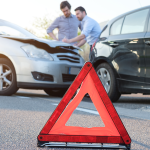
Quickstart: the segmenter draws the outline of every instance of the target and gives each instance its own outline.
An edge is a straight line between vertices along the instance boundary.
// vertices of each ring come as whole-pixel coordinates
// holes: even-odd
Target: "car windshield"
[[[12,23],[2,20],[0,20],[0,35],[12,36],[19,37],[24,37],[35,38],[36,36],[32,34],[28,31]]]

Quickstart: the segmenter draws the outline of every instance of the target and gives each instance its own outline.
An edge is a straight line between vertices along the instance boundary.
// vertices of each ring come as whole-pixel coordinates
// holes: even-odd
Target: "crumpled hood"
[[[53,47],[62,46],[73,46],[71,44],[65,43],[61,41],[51,40],[39,38],[36,39],[36,40],[49,44],[49,46]]]
[[[21,42],[23,43],[32,45],[37,47],[38,48],[43,49],[50,53],[54,54],[55,53],[69,53],[80,56],[77,52],[73,51],[76,50],[80,50],[80,48],[73,46],[70,44],[59,41],[50,40],[39,38],[23,38],[13,37],[12,37],[7,36],[2,38],[5,38],[16,41]]]

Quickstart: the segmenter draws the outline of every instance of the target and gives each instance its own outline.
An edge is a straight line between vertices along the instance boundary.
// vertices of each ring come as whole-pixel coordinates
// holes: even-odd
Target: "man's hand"
[[[78,46],[78,43],[75,43],[74,46]]]
[[[64,38],[62,41],[66,43],[72,43],[83,40],[84,38],[85,40],[85,35],[83,34],[80,35],[72,39],[68,39]]]
[[[68,43],[70,43],[69,39],[65,38],[61,41],[63,42]]]

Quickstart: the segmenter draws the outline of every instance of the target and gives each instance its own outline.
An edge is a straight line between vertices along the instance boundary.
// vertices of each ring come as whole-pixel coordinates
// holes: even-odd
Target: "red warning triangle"
[[[122,122],[115,109],[104,88],[100,80],[91,63],[87,62],[82,69],[74,81],[53,113],[41,131],[38,137],[38,141],[41,142],[69,142],[90,143],[113,143],[129,145],[131,142],[131,140]],[[65,125],[75,109],[77,108],[86,93],[90,95],[91,99],[103,121],[105,125],[105,127],[96,127],[88,128],[72,126],[67,126]],[[72,100],[71,99],[79,87],[80,85],[80,90]]]

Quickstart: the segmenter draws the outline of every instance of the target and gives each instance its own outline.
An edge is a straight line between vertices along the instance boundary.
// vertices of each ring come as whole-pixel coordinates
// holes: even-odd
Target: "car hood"
[[[65,43],[61,41],[51,40],[41,38],[37,38],[35,39],[41,42],[47,43],[48,44],[52,47],[63,46],[73,46],[71,44]]]
[[[77,50],[81,50],[80,48],[67,43],[62,42],[60,41],[50,40],[39,38],[25,38],[11,37],[6,36],[2,38],[8,38],[6,39],[17,41],[25,44],[29,44],[37,47],[38,48],[46,50],[49,53],[53,53],[51,54],[60,53],[71,53],[75,55],[78,55],[79,56],[78,52],[77,51]]]

